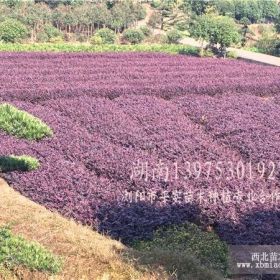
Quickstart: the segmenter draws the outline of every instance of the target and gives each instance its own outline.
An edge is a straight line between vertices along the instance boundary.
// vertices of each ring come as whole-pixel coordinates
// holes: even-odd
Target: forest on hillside
[[[277,0],[264,1],[260,0],[209,0],[205,1],[187,0],[162,0],[144,1],[124,0],[116,1],[102,0],[98,1],[80,0],[66,0],[62,1],[46,0],[31,0],[27,1],[17,0],[5,0],[0,3],[0,41],[5,42],[49,42],[58,43],[66,41],[75,42],[90,42],[94,44],[129,43],[135,44],[145,40],[149,43],[178,43],[182,36],[191,36],[197,39],[211,42],[214,36],[213,32],[219,28],[219,36],[227,37],[221,41],[230,41],[226,45],[238,44],[243,47],[247,46],[259,48],[263,52],[278,55],[280,47],[279,37],[280,27],[280,6]]]

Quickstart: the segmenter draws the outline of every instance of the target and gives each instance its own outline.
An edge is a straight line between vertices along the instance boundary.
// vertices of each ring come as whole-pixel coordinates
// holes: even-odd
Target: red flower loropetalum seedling
[[[188,57],[183,55],[171,55],[146,53],[95,54],[14,53],[0,53],[0,100],[9,103],[39,118],[51,127],[55,135],[38,141],[30,141],[13,137],[0,131],[0,155],[16,155],[27,154],[38,159],[41,165],[39,169],[28,173],[19,172],[5,173],[5,177],[13,187],[29,198],[47,207],[126,241],[138,238],[149,237],[154,229],[161,225],[183,222],[187,220],[213,226],[222,238],[231,243],[244,244],[277,243],[280,236],[277,207],[268,200],[249,200],[249,195],[259,194],[272,195],[278,188],[278,169],[274,171],[275,180],[268,180],[269,170],[262,176],[249,178],[247,169],[244,178],[227,178],[230,172],[229,161],[236,168],[238,163],[251,164],[256,167],[260,161],[278,163],[280,146],[279,132],[280,124],[278,97],[280,91],[279,68],[248,63],[243,61]],[[127,192],[136,192],[155,195],[172,194],[172,201],[130,203],[123,200]],[[220,175],[213,171],[208,174],[204,168],[201,174],[193,171],[189,177],[188,163],[198,163],[202,165],[210,161],[215,166],[219,161],[225,172]],[[174,195],[179,193],[184,194],[193,193],[196,199],[185,204],[177,202]],[[227,201],[222,200],[225,191],[246,196],[239,200]],[[132,173],[139,164],[149,169],[142,177]],[[165,173],[159,178],[159,162],[169,169],[168,179]],[[210,200],[199,195],[210,195]],[[252,172],[255,176],[257,170],[253,168]],[[178,169],[175,175],[175,165]]]

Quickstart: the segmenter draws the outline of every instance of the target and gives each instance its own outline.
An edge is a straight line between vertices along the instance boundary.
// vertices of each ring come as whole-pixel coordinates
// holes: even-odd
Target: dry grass
[[[82,226],[71,220],[64,218],[58,214],[52,212],[22,196],[11,188],[0,178],[0,226],[6,225],[10,225],[13,233],[22,236],[26,239],[32,241],[37,241],[47,249],[57,255],[62,257],[64,262],[63,270],[60,274],[55,276],[29,270],[23,267],[18,267],[15,271],[11,272],[0,266],[0,280],[115,280],[167,280],[171,279],[194,280],[218,280],[223,279],[219,273],[201,265],[193,256],[174,251],[161,250],[165,248],[159,248],[151,252],[142,252],[128,248],[120,242],[111,239],[94,231],[88,227]]]
[[[53,213],[22,196],[7,185],[4,181],[0,179],[0,226],[10,224],[12,228],[13,233],[21,235],[28,240],[37,241],[55,254],[63,257],[64,261],[64,268],[62,273],[56,276],[52,276],[36,272],[31,272],[23,268],[18,268],[13,275],[8,271],[0,267],[0,279],[8,279],[41,280],[48,279],[57,280],[61,279],[66,280],[99,280],[154,279],[169,279],[168,274],[162,269],[158,267],[153,271],[148,269],[148,266],[143,266],[137,265],[135,261],[130,261],[122,255],[129,249],[119,242],[97,233],[86,227],[79,225],[73,221],[63,218],[58,213]]]

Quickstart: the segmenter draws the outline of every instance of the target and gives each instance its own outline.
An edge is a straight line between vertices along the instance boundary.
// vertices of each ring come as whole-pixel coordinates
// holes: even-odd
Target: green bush
[[[95,35],[101,37],[103,45],[104,44],[114,44],[116,40],[116,34],[111,29],[107,28],[103,28],[99,30],[93,35]]]
[[[76,41],[83,43],[83,42],[87,42],[88,40],[88,36],[84,34],[80,33],[76,33],[75,35]],[[66,36],[69,38],[69,35]]]
[[[43,31],[39,32],[38,32],[36,37],[36,41],[41,43],[46,42],[50,41],[49,40],[49,38],[47,34]]]
[[[137,44],[141,43],[144,39],[145,36],[144,35],[142,31],[137,29],[128,29],[124,31],[123,36],[124,40],[132,44]]]
[[[56,36],[58,37],[53,37],[49,38],[48,42],[49,41],[51,43],[56,43],[54,44],[63,43],[64,42],[63,38],[60,36]]]
[[[46,42],[59,43],[63,42],[63,33],[53,26],[49,24],[48,24],[44,26],[42,30],[38,33],[36,38],[38,42]]]
[[[37,33],[36,40],[36,41],[41,43],[46,42],[55,43],[55,44],[59,43],[63,43],[64,41],[62,35],[64,35],[60,32],[55,32],[55,30],[52,30],[54,32],[47,32],[50,31],[51,29],[51,28],[47,31],[45,29]],[[57,31],[59,31],[58,28]],[[56,29],[55,27],[54,29]]]
[[[44,123],[39,119],[24,111],[19,110],[13,106],[8,104],[2,104],[0,107],[0,129],[4,130],[7,133],[15,136],[21,138],[32,140],[38,140],[44,137],[49,136],[53,134],[52,130]]]
[[[255,47],[261,52],[267,54],[278,56],[280,56],[280,39],[275,36],[270,36],[272,37],[264,37],[259,40],[256,44]]]
[[[150,36],[152,32],[151,33],[151,29],[147,26],[141,26],[140,29],[142,32],[146,37]]]
[[[38,160],[35,158],[28,156],[24,156],[0,156],[0,171],[4,172],[19,171],[29,171],[37,169],[40,165]]]
[[[215,56],[214,52],[210,49],[200,49],[199,54],[200,57],[213,57]]]
[[[151,2],[151,6],[154,8],[158,8],[161,4],[160,0],[152,0]]]
[[[58,37],[62,37],[63,35],[63,34],[60,30],[56,28],[52,25],[48,24],[46,24],[43,29],[46,34],[47,35],[49,39]]]
[[[238,56],[236,52],[234,51],[228,51],[226,55],[226,57],[234,59],[238,58]]]
[[[193,224],[187,223],[186,224],[163,227],[155,231],[154,235],[152,240],[134,242],[133,247],[141,251],[148,251],[160,249],[167,250],[174,252],[183,253],[183,255],[195,255],[201,263],[226,274],[227,269],[228,253],[228,248],[225,242],[221,241],[215,233],[202,231],[199,227]]]
[[[137,20],[141,20],[145,19],[145,18],[147,14],[145,7],[141,4],[141,2],[137,3],[136,2],[135,8],[133,10],[134,15],[135,15]]]
[[[14,43],[26,38],[28,34],[28,30],[27,30],[26,26],[19,21],[14,19],[8,19],[0,23],[0,40],[2,40],[5,42],[9,42]]]
[[[102,40],[101,36],[97,35],[93,35],[95,36],[92,36],[90,40],[91,44],[95,45],[99,45],[103,44],[103,40]]]
[[[246,26],[250,25],[251,22],[250,21],[247,17],[244,17],[240,19],[239,23],[243,25],[247,25]]]
[[[168,43],[177,44],[178,44],[181,39],[182,39],[182,35],[181,34],[178,30],[174,29],[167,32],[167,37]]]
[[[1,264],[10,269],[13,269],[18,266],[24,266],[31,270],[36,270],[50,273],[55,274],[61,271],[62,267],[62,262],[59,258],[55,256],[50,252],[45,249],[40,245],[34,242],[27,241],[20,236],[16,236],[11,233],[10,229],[1,227],[0,230],[0,264]]]

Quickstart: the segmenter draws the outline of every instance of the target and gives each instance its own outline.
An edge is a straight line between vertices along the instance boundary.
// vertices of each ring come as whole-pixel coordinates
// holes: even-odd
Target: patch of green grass
[[[221,241],[217,235],[213,232],[207,232],[203,231],[197,226],[193,224],[187,223],[186,224],[163,227],[155,231],[153,239],[145,241],[138,241],[133,244],[133,247],[141,252],[146,251],[155,252],[159,250],[169,251],[171,255],[182,255],[195,257],[201,263],[200,268],[209,267],[219,271],[225,275],[227,271],[228,253],[228,248],[225,242]],[[181,269],[176,267],[177,269]]]
[[[242,49],[246,50],[258,53],[261,53],[261,50],[256,47],[245,47]]]
[[[40,245],[36,243],[27,241],[19,236],[13,235],[9,228],[2,227],[0,230],[0,264],[9,269],[12,269],[18,266],[24,266],[31,270],[35,270],[55,274],[61,271],[62,267],[62,261],[51,253],[45,249]]]
[[[0,44],[0,51],[26,51],[30,52],[34,51],[61,52],[159,52],[175,54],[181,54],[198,55],[198,48],[190,46],[185,45],[173,44],[146,44],[124,45],[117,44],[99,45],[93,45],[78,43],[79,44],[71,43],[56,43],[58,44],[50,43],[43,43],[23,44],[17,43],[13,44],[10,43],[6,44]]]
[[[40,165],[39,161],[35,158],[28,156],[25,155],[21,156],[15,156],[11,155],[13,156],[0,156],[0,171],[4,172],[15,171],[29,171],[37,169]]]
[[[53,134],[52,130],[44,123],[39,119],[24,111],[20,110],[13,106],[5,103],[0,105],[0,129],[4,130],[6,133],[10,134],[19,138],[24,138],[30,140],[38,140],[44,137],[49,136]]]

